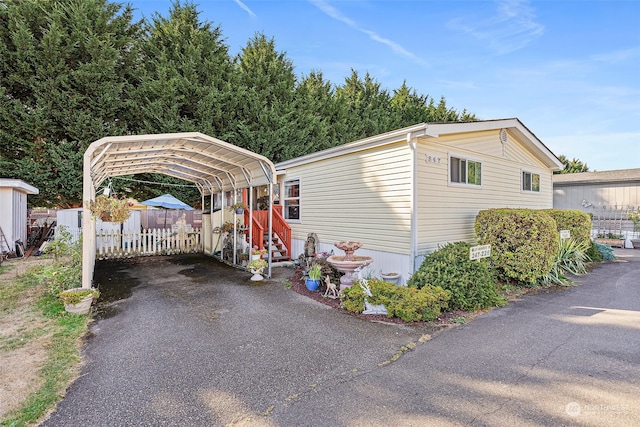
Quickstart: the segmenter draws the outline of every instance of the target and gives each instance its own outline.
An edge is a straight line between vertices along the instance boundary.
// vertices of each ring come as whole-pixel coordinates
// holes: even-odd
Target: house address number
[[[430,154],[426,154],[425,157],[425,159],[427,163],[431,163],[440,164],[441,162],[441,157]]]
[[[482,258],[486,258],[490,256],[491,254],[491,245],[478,245],[480,246],[475,246],[470,248],[470,257],[469,255],[470,260],[478,260]]]

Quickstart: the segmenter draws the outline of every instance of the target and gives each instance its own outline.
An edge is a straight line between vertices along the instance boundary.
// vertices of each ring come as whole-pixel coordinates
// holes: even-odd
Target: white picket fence
[[[98,230],[96,234],[96,259],[103,259],[158,255],[164,255],[188,253],[197,253],[203,251],[201,229],[195,228],[190,231],[176,231],[169,229],[149,229],[136,232],[126,231],[122,232]]]

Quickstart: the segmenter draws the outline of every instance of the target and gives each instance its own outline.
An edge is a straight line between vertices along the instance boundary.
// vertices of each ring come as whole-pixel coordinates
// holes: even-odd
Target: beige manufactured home
[[[320,242],[319,251],[342,253],[332,243],[342,240],[362,241],[364,245],[356,254],[372,256],[374,261],[369,268],[375,272],[399,272],[404,282],[419,267],[424,256],[447,242],[474,240],[474,223],[477,213],[483,209],[498,207],[548,208],[553,206],[552,173],[562,168],[561,162],[541,141],[516,118],[464,123],[434,123],[420,124],[368,138],[276,164],[283,216],[291,227],[291,254],[302,254],[308,233],[316,233]]]

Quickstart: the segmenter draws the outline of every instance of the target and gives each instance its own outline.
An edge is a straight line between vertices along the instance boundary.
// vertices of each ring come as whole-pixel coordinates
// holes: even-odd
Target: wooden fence
[[[201,229],[195,228],[188,231],[177,231],[170,229],[148,229],[137,232],[123,231],[125,232],[99,230],[96,234],[96,259],[122,258],[128,257],[190,253],[203,252]]]

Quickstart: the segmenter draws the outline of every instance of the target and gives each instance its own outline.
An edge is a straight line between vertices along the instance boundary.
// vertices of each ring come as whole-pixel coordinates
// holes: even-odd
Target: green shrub
[[[586,263],[588,259],[586,254],[587,248],[583,242],[578,242],[572,239],[562,239],[559,244],[558,254],[550,272],[542,278],[541,283],[545,285],[552,284],[564,285],[570,282],[564,274],[569,273],[575,275],[580,275],[586,273]]]
[[[602,262],[603,260],[602,254],[599,251],[596,243],[592,241],[591,240],[588,249],[587,247],[586,255],[589,261],[594,262]]]
[[[46,285],[48,291],[51,296],[57,297],[59,293],[65,290],[82,286],[82,246],[81,239],[75,243],[71,243],[72,237],[70,233],[63,229],[59,236],[48,245],[45,252],[53,255],[54,259],[53,263],[40,269],[36,275],[38,280]]]
[[[615,260],[616,257],[614,251],[612,247],[608,245],[595,242],[596,247],[601,255],[602,259],[605,261],[610,261]]]
[[[451,310],[475,310],[495,306],[501,303],[497,290],[496,280],[485,260],[476,261],[469,259],[470,244],[463,242],[457,242],[448,244],[427,256],[420,267],[411,277],[408,282],[408,286],[420,288],[430,285],[440,287],[451,292],[451,298],[448,305]]]
[[[526,285],[534,285],[548,273],[550,272],[557,254],[559,237],[556,221],[544,212],[527,209],[491,209],[480,211],[476,218],[475,229],[479,244],[491,244],[491,254],[490,262],[497,270],[501,277],[507,280],[512,279]]]
[[[546,209],[541,211],[551,216],[556,222],[558,231],[563,230],[569,230],[571,238],[587,247],[591,239],[591,234],[592,224],[591,217],[587,213],[577,210]]]
[[[365,296],[368,302],[374,305],[384,304],[388,312],[387,317],[397,317],[408,322],[433,320],[441,314],[442,310],[446,308],[450,293],[440,287],[426,286],[421,289],[398,286],[379,279],[375,278],[363,281],[357,281],[349,288],[343,290],[341,294],[341,306],[350,312],[360,312],[364,311]],[[372,296],[367,296],[361,284],[369,287]]]

